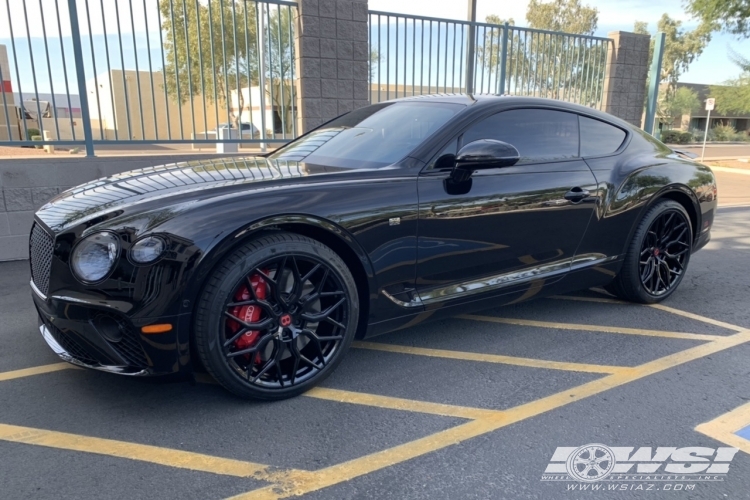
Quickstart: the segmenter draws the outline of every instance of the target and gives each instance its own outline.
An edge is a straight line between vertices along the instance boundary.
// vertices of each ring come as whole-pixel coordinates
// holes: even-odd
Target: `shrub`
[[[34,140],[32,136],[40,136],[41,134],[40,130],[35,128],[28,128],[27,131],[27,140]]]
[[[703,142],[704,134],[704,130],[700,129],[694,128],[690,130],[690,132],[693,137],[693,142]]]
[[[720,124],[711,129],[713,133],[713,137],[715,141],[730,141],[737,140],[738,136],[737,131],[730,125],[726,125]]]
[[[693,134],[690,132],[681,131],[677,130],[668,130],[662,131],[661,138],[662,142],[666,143],[677,144],[686,144],[692,142],[693,138]]]
[[[35,135],[31,136],[31,138],[32,141],[42,141],[43,139],[44,138],[40,135]],[[34,147],[38,149],[42,149],[44,147],[41,145],[35,145]]]

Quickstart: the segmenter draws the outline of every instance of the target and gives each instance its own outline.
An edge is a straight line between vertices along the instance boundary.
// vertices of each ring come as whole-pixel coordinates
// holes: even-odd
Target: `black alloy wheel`
[[[621,271],[613,281],[605,289],[626,300],[642,303],[653,303],[662,301],[673,293],[681,282],[686,272],[691,254],[693,238],[693,229],[688,215],[683,205],[671,200],[663,200],[650,208],[640,223],[625,257]]]
[[[651,224],[641,246],[639,265],[641,284],[648,293],[655,296],[659,296],[669,292],[680,279],[685,270],[691,247],[690,240],[690,228],[689,221],[685,219],[679,211],[667,211],[660,214]]]
[[[234,252],[209,280],[197,309],[195,329],[196,346],[202,362],[217,381],[234,393],[246,398],[281,399],[299,394],[326,378],[339,362],[354,337],[359,311],[356,284],[346,265],[332,250],[315,240],[289,233],[277,233],[253,241]]]

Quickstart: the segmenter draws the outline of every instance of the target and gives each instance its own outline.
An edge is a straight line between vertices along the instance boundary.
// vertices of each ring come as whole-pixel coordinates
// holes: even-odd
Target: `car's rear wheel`
[[[650,208],[638,226],[625,258],[622,269],[616,278],[605,288],[610,292],[629,301],[641,303],[655,303],[664,300],[674,292],[683,279],[689,263],[693,238],[693,233],[689,216],[683,206],[673,200],[663,200]]]
[[[195,335],[196,349],[207,370],[221,385],[241,397],[263,399],[282,399],[300,394],[325,379],[340,362],[355,334],[359,311],[357,288],[351,273],[339,256],[329,248],[316,240],[290,233],[277,233],[251,241],[234,252],[210,276],[196,308]]]

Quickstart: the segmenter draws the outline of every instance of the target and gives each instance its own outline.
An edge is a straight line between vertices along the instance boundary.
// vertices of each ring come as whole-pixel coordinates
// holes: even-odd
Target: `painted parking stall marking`
[[[708,436],[727,445],[738,448],[744,452],[750,454],[750,402],[720,416],[713,420],[702,424],[696,427],[696,431]]]
[[[0,373],[0,382],[18,378],[22,378],[35,375],[39,375],[69,369],[79,369],[79,368],[71,364],[63,362],[51,364],[4,372]]]
[[[688,339],[702,342],[695,346],[636,366],[598,365],[442,349],[422,348],[374,342],[355,342],[354,347],[358,349],[384,351],[396,354],[449,359],[459,362],[475,362],[495,364],[498,370],[513,366],[597,374],[602,376],[588,382],[508,409],[498,410],[440,403],[323,387],[314,388],[303,396],[337,404],[343,404],[463,419],[462,423],[424,437],[317,470],[277,467],[254,462],[136,443],[0,423],[0,440],[4,441],[114,457],[171,467],[259,480],[269,485],[232,498],[245,499],[272,499],[294,497],[333,486],[468,440],[649,376],[750,341],[750,330],[714,319],[665,306],[645,306],[669,314],[734,331],[728,335],[677,332],[627,327],[557,322],[478,315],[464,315],[459,317],[467,321],[566,331],[575,336],[576,332],[592,332],[642,337],[645,343],[657,339]],[[750,403],[697,427],[698,431],[717,439],[728,446],[750,453]],[[10,383],[22,378],[59,372],[60,377],[73,366],[61,363],[0,373],[0,382]],[[591,297],[565,296],[558,299],[592,303],[622,303],[603,295]],[[207,376],[198,375],[198,382],[211,382]]]

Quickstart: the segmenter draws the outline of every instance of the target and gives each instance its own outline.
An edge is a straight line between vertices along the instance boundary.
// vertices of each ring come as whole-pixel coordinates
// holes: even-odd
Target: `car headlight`
[[[119,251],[119,240],[117,236],[109,232],[101,232],[90,235],[77,244],[73,251],[71,258],[71,267],[75,276],[80,280],[86,282],[96,282],[105,278],[112,268],[117,258]]]
[[[144,264],[152,262],[159,258],[167,246],[162,238],[155,236],[148,236],[136,242],[131,249],[131,259],[138,264]]]

